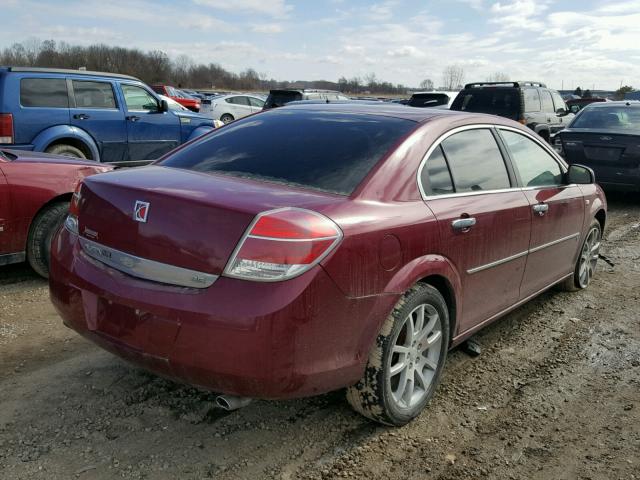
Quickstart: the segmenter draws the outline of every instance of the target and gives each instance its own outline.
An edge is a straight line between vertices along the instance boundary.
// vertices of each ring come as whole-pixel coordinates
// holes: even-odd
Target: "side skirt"
[[[0,255],[0,266],[24,262],[26,259],[26,252],[20,252],[16,253]]]

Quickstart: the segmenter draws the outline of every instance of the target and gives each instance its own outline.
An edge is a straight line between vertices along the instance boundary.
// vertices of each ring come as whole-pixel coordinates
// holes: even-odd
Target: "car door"
[[[102,162],[123,161],[127,153],[127,127],[125,121],[124,108],[119,108],[116,98],[113,84],[107,81],[67,79],[71,100],[70,110],[71,124],[89,133],[96,142],[100,152]]]
[[[156,159],[181,144],[181,133],[180,120],[172,111],[162,112],[158,100],[147,89],[135,84],[121,83],[122,100],[126,110],[127,139],[128,138],[127,160],[145,160]]]
[[[262,111],[263,107],[264,107],[265,101],[256,97],[247,97],[248,101],[249,101],[252,113],[254,113]]]
[[[567,185],[564,181],[564,170],[560,162],[543,142],[533,137],[508,128],[500,128],[499,133],[505,145],[532,212],[531,237],[527,262],[521,288],[521,297],[524,298],[534,294],[556,282],[573,271],[583,223],[585,204],[582,192],[577,185]]]
[[[517,302],[520,295],[519,289],[525,266],[531,227],[531,208],[523,192],[515,184],[515,178],[501,152],[494,133],[490,127],[466,127],[449,134],[428,156],[420,175],[426,200],[438,221],[443,255],[451,261],[460,275],[462,286],[462,314],[459,332],[471,329]]]
[[[225,100],[229,103],[233,110],[233,115],[235,119],[242,118],[252,113],[252,110],[249,101],[248,97],[244,96],[234,96]]]
[[[10,223],[10,212],[11,206],[8,183],[7,182],[2,169],[2,163],[6,160],[0,155],[0,255],[11,253],[10,242]],[[0,266],[2,263],[1,258],[0,260]]]

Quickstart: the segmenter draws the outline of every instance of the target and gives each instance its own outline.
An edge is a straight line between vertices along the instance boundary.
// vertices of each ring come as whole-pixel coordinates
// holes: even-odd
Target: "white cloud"
[[[283,27],[279,24],[272,23],[270,24],[255,24],[251,26],[251,30],[256,33],[275,34],[280,33],[284,31]]]
[[[246,12],[274,17],[285,17],[293,10],[293,6],[287,3],[286,0],[273,0],[269,1],[261,0],[236,0],[232,1],[226,0],[193,0],[195,4],[219,10],[234,12]]]

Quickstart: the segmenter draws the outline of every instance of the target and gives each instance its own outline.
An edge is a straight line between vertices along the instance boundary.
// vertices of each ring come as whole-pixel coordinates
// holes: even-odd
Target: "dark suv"
[[[264,105],[263,109],[266,110],[272,108],[284,106],[286,104],[293,101],[308,100],[332,101],[339,100],[349,100],[349,98],[334,90],[308,89],[275,89],[270,91],[269,95]]]
[[[560,94],[555,90],[547,88],[545,84],[539,82],[519,81],[517,82],[487,82],[467,84],[459,93],[451,106],[451,110],[493,114],[513,119],[530,128],[548,141],[556,132],[562,130],[575,116],[570,112]]]

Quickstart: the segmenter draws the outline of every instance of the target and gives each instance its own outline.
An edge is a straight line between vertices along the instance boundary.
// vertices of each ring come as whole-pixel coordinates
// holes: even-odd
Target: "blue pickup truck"
[[[181,144],[214,129],[213,119],[192,112],[171,110],[146,84],[131,76],[87,71],[23,67],[0,67],[0,148],[38,151],[89,159],[104,162],[118,162],[156,159]]]

